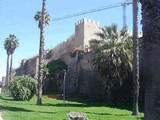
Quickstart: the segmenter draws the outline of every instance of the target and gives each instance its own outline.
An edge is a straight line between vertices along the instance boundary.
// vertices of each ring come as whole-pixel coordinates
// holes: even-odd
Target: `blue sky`
[[[6,52],[3,45],[5,38],[9,36],[9,34],[15,34],[19,40],[19,47],[15,51],[13,58],[14,58],[13,63],[13,67],[16,68],[19,66],[22,59],[27,59],[33,56],[38,54],[39,44],[39,34],[38,23],[34,20],[34,16],[36,12],[41,10],[42,0],[0,0],[0,56],[0,81],[2,76],[5,76],[6,70],[6,61],[7,57]],[[84,15],[76,17],[58,21],[51,21],[50,26],[46,27],[45,34],[45,48],[51,48],[67,38],[74,33],[74,28],[75,22],[83,18],[87,18],[99,21],[99,22],[102,27],[106,25],[111,25],[109,24],[115,23],[121,28],[123,24],[122,17],[122,7],[117,7],[119,8],[114,8],[94,13]],[[61,0],[56,1],[52,0],[46,0],[47,2],[46,7],[47,11],[51,16],[52,19],[63,16],[69,14],[100,7],[125,1],[126,0],[79,0],[81,1],[75,0],[67,0],[69,1]],[[127,5],[127,25],[130,30],[132,29],[132,5]],[[141,15],[139,11],[139,20],[141,19]],[[139,29],[141,32],[141,27],[139,24]]]

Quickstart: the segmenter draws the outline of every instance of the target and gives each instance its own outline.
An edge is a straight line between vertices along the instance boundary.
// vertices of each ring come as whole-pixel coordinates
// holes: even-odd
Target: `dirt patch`
[[[63,94],[53,94],[46,96],[49,98],[57,99],[63,96],[61,95]]]

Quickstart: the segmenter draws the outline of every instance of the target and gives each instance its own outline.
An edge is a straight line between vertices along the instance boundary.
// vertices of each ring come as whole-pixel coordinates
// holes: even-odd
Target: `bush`
[[[21,100],[19,101],[29,100],[33,97],[37,90],[37,80],[36,80],[29,76],[18,76],[16,77],[15,77],[13,81],[10,82],[9,87],[9,88],[11,92],[11,94],[15,100]]]

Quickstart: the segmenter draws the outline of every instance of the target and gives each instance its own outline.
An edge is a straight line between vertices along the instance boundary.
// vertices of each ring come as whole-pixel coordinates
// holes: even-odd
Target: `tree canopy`
[[[95,33],[98,39],[92,39],[90,42],[90,48],[92,52],[94,55],[93,61],[93,65],[95,65],[102,76],[108,87],[117,87],[122,85],[123,81],[124,80],[128,78],[131,73],[132,69],[131,57],[132,55],[132,42],[127,29],[125,28],[121,28],[123,29],[119,31],[117,25],[114,24],[110,26],[106,26],[103,28],[101,28],[101,32],[97,33]]]
[[[19,45],[18,39],[17,38],[14,34],[10,34],[9,37],[6,38],[4,42],[4,48],[6,49],[7,55],[13,54],[13,53],[15,50]]]

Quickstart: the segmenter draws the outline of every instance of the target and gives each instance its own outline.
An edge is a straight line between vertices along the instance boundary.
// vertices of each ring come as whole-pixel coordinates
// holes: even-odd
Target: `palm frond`
[[[93,50],[94,52],[94,54],[93,65],[97,67],[98,71],[99,71],[106,82],[107,83],[112,87],[116,85],[121,85],[123,80],[127,78],[129,75],[131,71],[131,58],[128,51],[131,51],[130,47],[133,45],[129,42],[129,37],[127,29],[123,29],[120,31],[118,31],[118,28],[116,24],[114,24],[110,26],[106,26],[103,28],[101,28],[101,32],[97,33],[95,33],[99,38],[100,36],[100,40],[91,40],[90,44],[92,52]]]
[[[19,45],[18,39],[17,38],[14,34],[10,34],[8,38],[5,39],[4,43],[4,47],[8,55],[13,54],[13,53],[15,50]]]
[[[35,14],[34,19],[39,22],[38,26],[40,29],[42,22],[42,13],[43,12],[39,11]],[[44,15],[44,20],[45,26],[50,24],[51,17],[45,10]]]

